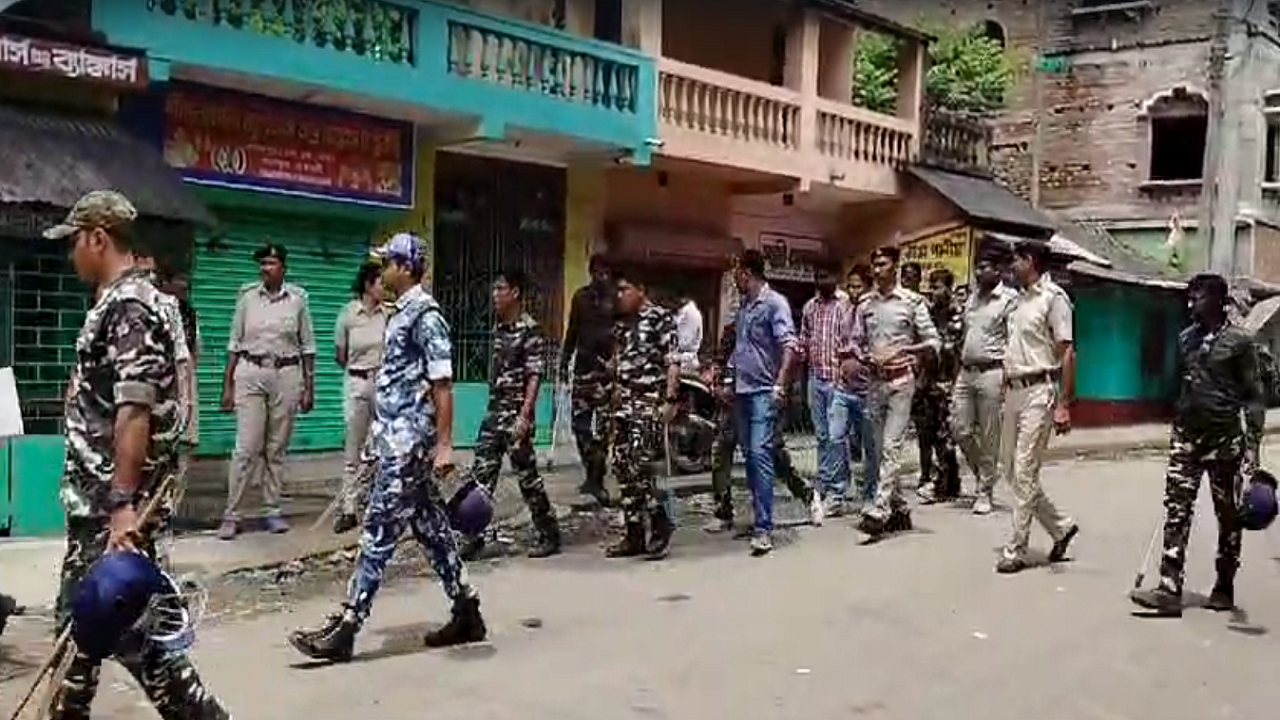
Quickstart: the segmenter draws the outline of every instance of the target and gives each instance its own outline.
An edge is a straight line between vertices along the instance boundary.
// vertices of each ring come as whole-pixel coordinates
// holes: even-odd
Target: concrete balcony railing
[[[801,181],[802,186],[815,182],[856,190],[892,194],[896,188],[894,171],[915,159],[917,131],[914,122],[815,97],[806,97],[792,90],[661,57],[658,62],[658,91],[659,127],[664,155],[730,166],[756,172],[790,176]]]
[[[776,167],[780,157],[792,163],[801,146],[800,122],[802,99],[798,93],[725,73],[664,58],[659,60],[659,122],[664,154],[720,164],[738,165],[748,169],[763,170]]]
[[[649,143],[656,131],[654,61],[628,48],[430,0],[112,0],[93,3],[94,27],[120,46],[146,48],[155,78],[197,69],[235,80],[243,76],[274,81],[299,88],[321,88],[405,108],[429,108],[439,117],[480,119],[485,132],[504,132],[507,126],[586,140],[605,147],[633,149],[637,160],[647,159]]]
[[[991,172],[990,151],[992,139],[992,130],[990,124],[980,116],[953,112],[934,108],[926,114],[923,130],[920,159],[922,163],[950,170],[986,174]]]

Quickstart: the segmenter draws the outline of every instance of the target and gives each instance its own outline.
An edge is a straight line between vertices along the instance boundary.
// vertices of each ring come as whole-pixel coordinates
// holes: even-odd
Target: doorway
[[[623,21],[622,0],[594,0],[594,29],[593,34],[596,39],[621,45],[623,32]]]

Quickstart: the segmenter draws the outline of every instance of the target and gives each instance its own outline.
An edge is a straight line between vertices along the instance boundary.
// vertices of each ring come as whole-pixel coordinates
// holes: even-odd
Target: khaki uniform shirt
[[[364,371],[376,369],[381,366],[383,358],[387,320],[387,309],[381,304],[372,310],[367,309],[361,300],[353,300],[345,306],[339,314],[335,324],[334,337],[335,348],[345,350],[347,357],[347,369]]]
[[[306,292],[299,286],[286,282],[275,295],[270,294],[262,282],[250,284],[242,288],[233,318],[227,352],[283,359],[316,355],[316,341]]]
[[[941,339],[930,315],[927,300],[918,293],[899,286],[883,295],[878,289],[874,289],[865,295],[856,308],[855,321],[863,351],[873,356],[884,352],[893,347],[924,343],[936,351],[941,345]]]
[[[963,320],[965,331],[961,356],[962,364],[998,363],[1003,360],[1008,339],[1008,319],[1017,295],[1015,291],[1001,284],[996,286],[991,293],[984,296],[977,290],[966,300]]]
[[[1060,344],[1073,342],[1073,312],[1070,300],[1065,290],[1052,281],[1047,275],[1043,275],[1031,287],[1021,290],[1013,302],[1009,317],[1008,328],[1009,339],[1004,362],[1005,373],[1011,379],[1060,369],[1061,361],[1058,348]]]

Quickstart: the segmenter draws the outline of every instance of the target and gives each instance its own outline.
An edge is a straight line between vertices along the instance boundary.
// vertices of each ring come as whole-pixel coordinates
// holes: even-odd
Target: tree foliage
[[[926,81],[926,94],[930,103],[946,109],[971,113],[990,114],[1003,109],[1014,78],[1014,68],[1011,58],[1001,43],[986,36],[981,25],[962,27],[943,26],[931,27],[926,22],[926,30],[936,38],[929,46],[930,66]],[[898,58],[901,43],[884,33],[867,33],[860,37],[853,59],[854,103],[879,112],[892,112],[895,107],[898,83]]]

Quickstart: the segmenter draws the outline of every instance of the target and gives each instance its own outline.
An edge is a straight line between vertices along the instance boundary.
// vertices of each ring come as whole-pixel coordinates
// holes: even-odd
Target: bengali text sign
[[[971,230],[966,227],[961,227],[930,235],[901,245],[901,262],[915,262],[921,265],[926,283],[930,272],[938,268],[946,268],[954,274],[957,284],[967,284],[970,279]]]
[[[167,94],[164,112],[164,152],[167,161],[190,181],[399,207],[413,206],[413,132],[410,124],[253,96],[180,86]]]

